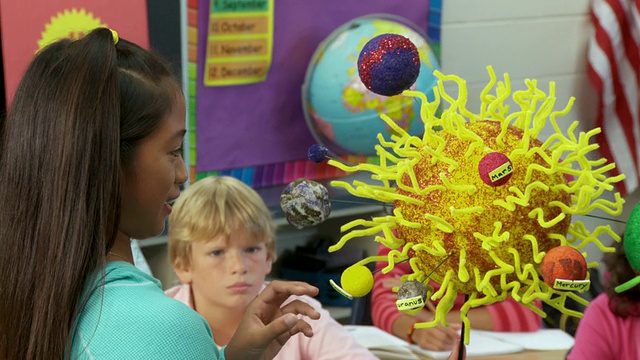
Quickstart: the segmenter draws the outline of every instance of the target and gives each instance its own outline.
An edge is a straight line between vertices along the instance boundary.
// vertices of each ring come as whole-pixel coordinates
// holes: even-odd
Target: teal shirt
[[[165,295],[158,280],[142,272],[129,263],[119,261],[106,263],[104,283],[98,281],[93,284],[89,301],[79,317],[72,345],[72,359],[161,359],[165,360],[178,359],[224,359],[224,355],[214,343],[211,331],[204,318],[187,306]]]

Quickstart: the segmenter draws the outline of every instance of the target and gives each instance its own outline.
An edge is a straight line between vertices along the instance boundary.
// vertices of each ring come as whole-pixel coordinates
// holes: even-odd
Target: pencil
[[[435,306],[432,303],[428,298],[425,302],[425,305],[429,311],[433,313],[435,317],[436,310]]]
[[[464,360],[465,356],[464,355],[464,342],[465,324],[466,323],[462,322],[461,333],[462,335],[460,340],[459,341],[458,356],[458,360]]]
[[[465,334],[465,323],[463,320],[461,330],[461,338],[459,343],[459,347],[458,360],[464,360],[465,356],[464,355],[464,344],[466,339]],[[466,293],[464,297],[465,303],[469,301],[469,295],[467,294]]]

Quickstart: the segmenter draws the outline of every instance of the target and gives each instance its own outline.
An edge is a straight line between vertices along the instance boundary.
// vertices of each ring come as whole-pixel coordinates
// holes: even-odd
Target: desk
[[[488,356],[472,357],[467,358],[470,360],[537,360],[564,360],[567,352],[567,350],[539,351],[533,351],[527,350],[522,352],[509,354]],[[419,355],[423,359],[428,360],[432,360],[432,358],[427,357]]]

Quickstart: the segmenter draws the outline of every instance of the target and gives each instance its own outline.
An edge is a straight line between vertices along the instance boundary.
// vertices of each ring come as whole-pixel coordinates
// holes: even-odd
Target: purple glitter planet
[[[316,163],[320,163],[324,161],[327,157],[328,153],[328,149],[324,146],[318,144],[314,144],[309,147],[308,152],[308,159]]]
[[[311,180],[303,179],[299,179],[288,184],[281,194],[280,199],[280,206],[287,220],[290,224],[298,229],[316,225],[325,221],[331,213],[331,206],[327,189],[319,183]]]
[[[401,35],[393,34],[383,34],[373,38],[366,43],[360,53],[358,60],[358,68],[360,79],[368,89],[377,94],[385,96],[392,96],[397,95],[410,88],[415,82],[419,75],[420,69],[420,60],[417,48],[409,39]]]

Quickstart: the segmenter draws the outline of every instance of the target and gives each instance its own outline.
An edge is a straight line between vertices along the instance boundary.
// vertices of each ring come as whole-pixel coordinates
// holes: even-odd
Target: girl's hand
[[[313,319],[319,319],[320,315],[315,309],[306,303],[298,300],[282,305],[291,295],[303,295],[314,296],[318,293],[318,289],[303,282],[275,281],[270,283],[248,306],[240,324],[225,350],[225,357],[230,360],[271,359],[275,356],[290,337],[300,332],[309,337],[314,336],[311,326],[296,315],[303,315]]]

